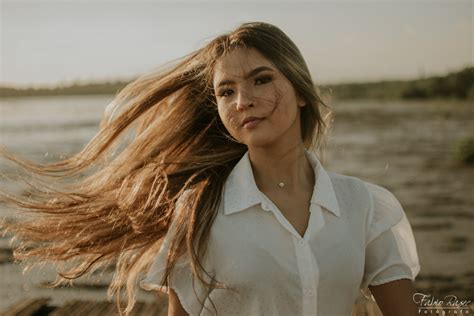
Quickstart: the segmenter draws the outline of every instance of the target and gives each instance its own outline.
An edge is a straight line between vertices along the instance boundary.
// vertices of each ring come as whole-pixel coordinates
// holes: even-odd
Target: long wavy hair
[[[141,76],[118,92],[102,116],[99,131],[80,152],[62,160],[50,163],[41,164],[16,156],[3,147],[0,154],[33,176],[25,193],[15,195],[1,190],[0,199],[23,214],[34,214],[27,220],[3,220],[0,227],[4,233],[11,232],[18,243],[14,250],[14,260],[28,262],[27,268],[49,261],[58,267],[56,280],[49,285],[55,287],[93,272],[102,267],[112,267],[116,271],[106,294],[109,300],[115,295],[120,315],[129,315],[135,305],[139,279],[150,267],[155,254],[160,248],[176,211],[176,202],[186,189],[190,192],[187,205],[176,219],[176,229],[173,237],[162,284],[168,285],[168,277],[178,258],[185,253],[189,257],[193,275],[207,286],[226,287],[220,282],[206,282],[202,276],[203,272],[209,275],[202,265],[211,226],[216,214],[224,184],[231,170],[247,150],[247,146],[237,141],[228,133],[219,116],[212,81],[216,60],[236,48],[255,48],[288,78],[297,93],[305,99],[306,105],[300,110],[302,142],[310,150],[320,150],[332,116],[331,108],[323,102],[319,88],[314,84],[307,66],[299,50],[290,38],[276,26],[261,22],[248,22],[209,41],[205,46],[186,55],[173,64]]]

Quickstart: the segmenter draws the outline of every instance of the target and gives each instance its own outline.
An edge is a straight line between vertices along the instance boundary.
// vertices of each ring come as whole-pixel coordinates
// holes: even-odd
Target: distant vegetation
[[[335,98],[342,99],[372,98],[381,99],[419,99],[442,98],[465,99],[474,99],[474,67],[469,67],[457,72],[450,73],[444,76],[435,76],[416,80],[402,81],[384,81],[369,83],[354,83],[331,85],[322,88],[331,89]]]
[[[115,81],[111,82],[107,82],[83,84],[74,84],[67,86],[36,88],[24,88],[4,87],[0,87],[0,97],[16,97],[39,96],[71,95],[110,95],[115,94],[118,92],[130,82],[128,81]]]
[[[456,143],[456,151],[455,155],[458,160],[466,164],[473,164],[474,166],[474,135],[472,135],[461,140]]]
[[[365,83],[352,83],[320,86],[323,92],[331,91],[333,97],[339,99],[375,98],[378,99],[418,99],[441,98],[468,99],[474,99],[474,67],[469,67],[457,72],[450,73],[444,76],[435,76],[416,80],[398,81],[385,81]],[[64,86],[49,88],[26,88],[0,87],[0,97],[48,96],[55,95],[94,95],[99,94],[110,95],[114,95],[131,81],[115,81],[113,82],[108,82],[84,84],[73,84],[69,86]]]

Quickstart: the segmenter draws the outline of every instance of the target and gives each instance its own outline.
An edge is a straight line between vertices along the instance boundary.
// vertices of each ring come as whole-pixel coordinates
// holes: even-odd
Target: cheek
[[[285,130],[295,123],[294,122],[297,118],[298,112],[297,105],[291,96],[290,91],[286,92],[287,93],[282,93],[280,98],[277,101],[273,112],[268,123],[269,123],[273,126],[280,132]]]
[[[235,112],[229,110],[224,107],[219,107],[218,110],[220,118],[224,125],[231,134],[239,128],[239,121],[237,120]]]
[[[289,120],[294,116],[296,111],[296,107],[290,95],[290,91],[280,91],[279,97],[276,101],[274,105],[274,116],[276,120],[281,121],[281,120],[285,121]]]

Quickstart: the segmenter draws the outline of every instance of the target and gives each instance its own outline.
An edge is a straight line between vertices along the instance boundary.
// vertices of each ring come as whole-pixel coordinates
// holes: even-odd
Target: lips
[[[247,117],[243,120],[241,125],[244,126],[246,123],[257,120],[261,120],[265,118],[263,117],[262,117],[251,116]]]

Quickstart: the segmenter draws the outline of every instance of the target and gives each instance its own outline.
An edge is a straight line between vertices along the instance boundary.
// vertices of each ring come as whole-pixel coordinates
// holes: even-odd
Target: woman
[[[115,293],[121,310],[121,294],[126,290],[128,304],[123,311],[127,316],[132,311],[139,280],[141,288],[169,293],[169,315],[349,315],[359,291],[371,290],[384,315],[414,315],[417,309],[412,300],[413,281],[420,269],[412,231],[402,208],[393,194],[381,186],[325,170],[313,152],[321,147],[329,116],[323,114],[325,105],[314,85],[301,53],[285,33],[271,24],[256,22],[242,24],[233,31],[216,38],[169,69],[137,79],[121,91],[104,115],[99,133],[78,155],[43,167],[2,152],[5,156],[35,173],[68,179],[95,166],[84,178],[74,179],[48,192],[35,191],[36,200],[3,196],[11,202],[46,215],[25,223],[5,223],[24,243],[15,252],[15,259],[62,262],[77,260],[69,270],[59,273],[54,286],[91,272],[104,265],[116,264],[116,274],[110,286],[109,298]],[[131,141],[115,158],[112,149],[126,130],[136,131]]]

